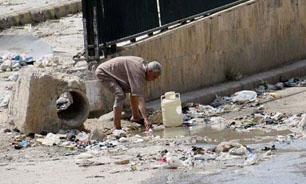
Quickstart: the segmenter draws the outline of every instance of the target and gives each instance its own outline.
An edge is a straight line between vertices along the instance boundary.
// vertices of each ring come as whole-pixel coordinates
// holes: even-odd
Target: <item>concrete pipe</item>
[[[65,128],[63,129],[75,128],[82,125],[87,118],[90,110],[89,101],[86,96],[86,88],[83,80],[76,76],[61,73],[57,73],[35,68],[27,68],[20,71],[20,78],[17,82],[12,100],[10,104],[10,118],[15,124],[20,131],[27,134],[32,133],[50,132],[57,133],[60,129]],[[67,96],[62,96],[64,94]]]
[[[82,92],[78,90],[70,90],[69,92],[72,98],[72,103],[68,108],[64,110],[60,110],[58,113],[58,117],[62,122],[65,125],[71,128],[75,128],[81,126],[88,117],[90,108],[88,99],[86,95]]]

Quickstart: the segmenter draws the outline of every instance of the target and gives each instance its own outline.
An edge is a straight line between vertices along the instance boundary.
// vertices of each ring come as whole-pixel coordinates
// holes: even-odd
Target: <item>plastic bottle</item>
[[[172,92],[168,92],[164,94],[166,95],[161,96],[161,103],[162,111],[163,123],[165,127],[174,127],[181,126],[183,123],[183,119],[181,102],[180,95],[179,93]]]

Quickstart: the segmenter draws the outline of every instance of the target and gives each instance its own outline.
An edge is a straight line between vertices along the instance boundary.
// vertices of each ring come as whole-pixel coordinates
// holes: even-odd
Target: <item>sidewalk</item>
[[[13,26],[17,26],[26,24],[43,22],[48,19],[51,19],[63,17],[69,14],[74,14],[80,12],[82,8],[81,0],[0,0],[0,30],[12,27]]]

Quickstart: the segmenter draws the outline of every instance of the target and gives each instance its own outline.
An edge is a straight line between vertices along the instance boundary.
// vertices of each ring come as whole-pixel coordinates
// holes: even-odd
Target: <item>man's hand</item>
[[[152,124],[151,123],[148,119],[145,119],[144,121],[146,129],[146,131],[148,131],[153,128]]]
[[[138,107],[140,111],[142,116],[144,118],[145,128],[146,126],[146,131],[149,131],[152,127],[152,125],[150,121],[148,120],[147,115],[145,101],[146,100],[142,97],[138,97],[139,103],[138,105],[140,106]]]

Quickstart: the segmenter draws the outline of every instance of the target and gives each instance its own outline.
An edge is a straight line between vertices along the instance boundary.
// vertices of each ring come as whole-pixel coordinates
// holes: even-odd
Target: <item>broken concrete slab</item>
[[[63,128],[74,128],[80,126],[87,119],[89,112],[89,103],[86,94],[86,90],[84,82],[79,77],[61,73],[55,73],[41,69],[33,68],[25,68],[21,70],[20,77],[16,84],[13,97],[9,107],[10,113],[10,120],[14,122],[16,127],[21,131],[27,134],[30,133],[40,133],[44,131],[49,132],[56,132]],[[56,102],[61,95],[66,92],[70,93],[73,99],[73,103],[65,110],[58,110]]]

